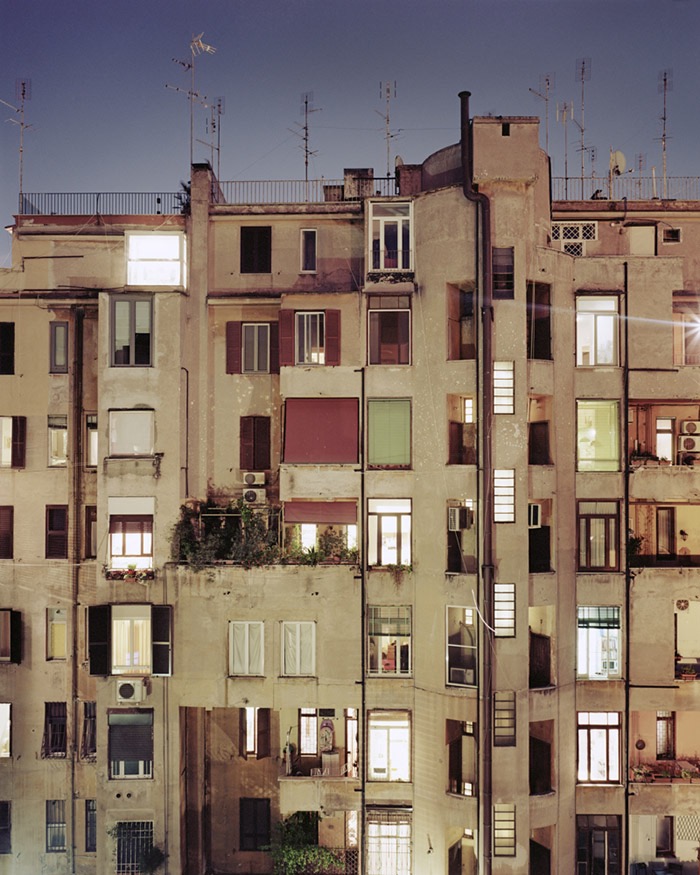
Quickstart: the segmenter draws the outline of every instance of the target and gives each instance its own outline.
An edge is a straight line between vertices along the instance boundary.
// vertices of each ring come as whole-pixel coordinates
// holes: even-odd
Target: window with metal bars
[[[46,800],[46,853],[57,853],[67,851],[66,834],[66,827],[65,800]]]
[[[366,817],[367,859],[367,871],[373,875],[411,875],[412,869],[411,851],[412,835],[412,812],[408,809],[378,809],[368,809]]]
[[[97,849],[97,811],[95,799],[85,799],[85,852],[95,852]]]
[[[514,247],[492,247],[492,271],[493,293],[494,299],[512,299],[514,296]]]
[[[493,850],[494,856],[515,856],[516,848],[516,831],[515,808],[514,803],[496,803],[493,807]]]
[[[675,760],[675,712],[671,711],[657,711],[656,716],[656,760]]]
[[[515,583],[494,583],[494,628],[496,637],[515,637]]]
[[[118,821],[116,825],[116,875],[134,875],[143,871],[142,864],[145,858],[153,850],[153,821]]]
[[[83,704],[83,718],[81,742],[81,758],[88,760],[94,760],[96,757],[96,702],[92,701],[85,701]]]
[[[494,746],[516,746],[516,705],[515,692],[511,690],[494,691]]]
[[[67,707],[65,702],[45,702],[45,711],[44,731],[42,745],[42,758],[65,758],[67,753]]]

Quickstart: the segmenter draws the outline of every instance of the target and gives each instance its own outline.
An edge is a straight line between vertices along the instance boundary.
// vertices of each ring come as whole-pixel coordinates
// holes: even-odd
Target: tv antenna
[[[221,117],[225,111],[225,101],[223,97],[217,97],[215,103],[208,104],[204,102],[202,105],[210,109],[210,116],[206,123],[206,132],[209,136],[209,140],[196,140],[210,148],[211,156],[211,166],[214,167],[214,151],[217,155],[216,170],[216,177],[220,180],[221,130]]]
[[[549,156],[548,136],[549,138],[549,98],[550,92],[554,91],[555,85],[555,73],[548,72],[540,75],[539,90],[529,88],[530,92],[545,102],[545,151]]]
[[[393,82],[389,81],[384,81],[380,82],[380,90],[379,94],[380,100],[385,97],[386,107],[384,114],[378,110],[374,110],[384,119],[385,125],[386,153],[387,169],[387,179],[391,174],[391,140],[393,136],[390,129],[390,106],[393,90],[393,98],[396,99],[397,93],[397,87],[395,79]]]
[[[638,198],[641,199],[642,189],[642,172],[646,167],[646,155],[642,153],[637,153],[635,156],[635,167],[638,173],[637,184],[638,194]]]
[[[314,95],[313,90],[301,94],[300,114],[304,116],[304,121],[303,125],[295,124],[302,129],[300,134],[298,130],[289,129],[294,134],[301,137],[303,144],[305,171],[305,182],[308,183],[308,173],[309,157],[317,155],[317,151],[310,150],[309,115],[322,109],[313,107]]]
[[[186,94],[189,100],[190,108],[190,153],[189,162],[191,167],[193,163],[194,143],[194,101],[198,102],[203,106],[208,107],[206,96],[200,95],[195,89],[195,58],[202,54],[216,54],[216,48],[202,41],[203,32],[196,36],[193,36],[190,42],[190,61],[173,58],[172,60],[190,72],[190,89],[188,90],[166,84],[166,87]]]
[[[568,199],[568,137],[567,126],[569,119],[573,117],[573,102],[564,102],[557,104],[556,113],[556,120],[562,123],[564,128],[564,138],[565,142],[564,161],[565,193],[565,199]]]
[[[671,68],[666,68],[659,73],[658,93],[663,93],[663,112],[661,117],[662,125],[662,135],[661,139],[662,145],[662,197],[666,200],[668,195],[667,188],[667,155],[666,150],[667,138],[667,96],[668,92],[673,90],[673,72]]]
[[[6,120],[17,125],[20,133],[19,142],[19,198],[20,210],[22,210],[23,186],[23,153],[24,131],[31,129],[32,125],[25,124],[25,105],[26,101],[31,99],[32,90],[31,79],[17,79],[15,83],[15,98],[19,106],[16,106],[4,100],[0,99],[0,104],[12,109],[20,118],[10,118]]]
[[[580,123],[576,123],[580,130],[581,174],[581,194],[583,197],[583,188],[585,173],[585,156],[586,152],[585,141],[584,105],[585,101],[585,82],[590,80],[591,70],[591,58],[580,58],[576,60],[577,69],[577,77],[581,83],[581,100]]]

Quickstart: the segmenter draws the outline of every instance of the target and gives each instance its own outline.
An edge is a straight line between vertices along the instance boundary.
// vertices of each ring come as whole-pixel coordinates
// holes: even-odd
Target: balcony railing
[[[237,204],[296,204],[358,201],[371,196],[393,196],[397,194],[395,177],[352,177],[341,179],[289,180],[254,180],[224,181],[217,184],[218,190],[214,199],[216,203]]]
[[[19,202],[19,215],[40,215],[44,216],[59,215],[174,215],[182,213],[185,203],[186,195],[181,192],[80,192],[76,193],[22,193]]]
[[[700,177],[667,177],[665,181],[658,177],[642,177],[630,175],[597,178],[552,177],[552,200],[558,201],[603,200],[621,200],[626,199],[630,201],[649,200],[700,200]]]

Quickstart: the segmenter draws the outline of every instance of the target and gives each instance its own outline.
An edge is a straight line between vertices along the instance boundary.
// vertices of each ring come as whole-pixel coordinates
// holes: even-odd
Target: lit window
[[[127,263],[127,284],[131,286],[183,286],[185,282],[185,234],[143,234],[126,232]]]
[[[315,676],[315,623],[306,621],[298,622],[284,621],[282,625],[282,674],[286,676]]]
[[[448,719],[446,723],[446,743],[448,747],[448,792],[462,796],[474,796],[476,788],[475,726],[473,722]]]
[[[514,414],[514,362],[493,362],[494,403],[494,414]]]
[[[239,753],[245,759],[250,758],[262,759],[270,756],[270,709],[250,706],[239,709]]]
[[[516,746],[516,700],[514,690],[494,691],[494,709],[493,713],[494,727],[494,746]]]
[[[170,676],[172,665],[171,629],[172,625],[171,606],[165,605],[124,604],[120,605],[98,605],[88,607],[88,646],[90,675],[137,675],[151,674],[159,676]]]
[[[690,292],[674,293],[672,306],[673,324],[673,346],[674,350],[673,361],[675,365],[700,365],[700,301],[696,293]]]
[[[512,469],[494,469],[493,478],[494,510],[494,522],[499,523],[515,523],[515,471]]]
[[[493,295],[494,299],[512,299],[514,296],[514,251],[513,247],[492,247],[492,273]]]
[[[302,229],[300,233],[301,257],[301,273],[311,273],[316,272],[317,262],[317,231],[314,229]]]
[[[371,295],[368,300],[368,360],[370,365],[399,365],[410,364],[411,301],[409,296],[383,296]]]
[[[410,781],[410,713],[406,711],[370,711],[368,717],[368,780],[377,781]]]
[[[111,296],[111,318],[112,348],[111,365],[116,366],[149,367],[152,361],[152,338],[153,302],[151,297],[123,296]]]
[[[43,758],[65,758],[67,753],[67,710],[65,702],[45,702],[45,709],[44,730],[41,754]]]
[[[494,627],[496,637],[515,637],[515,583],[494,583]]]
[[[559,243],[562,251],[574,256],[585,256],[585,246],[587,241],[595,241],[597,237],[597,222],[552,222],[552,240]]]
[[[142,862],[153,849],[153,821],[118,821],[114,832],[116,839],[116,875],[135,875],[142,871]]]
[[[26,416],[0,416],[0,467],[24,468],[26,456]]]
[[[577,611],[577,677],[589,679],[607,679],[620,677],[620,608],[613,606],[578,606]]]
[[[372,271],[412,270],[412,254],[411,249],[412,241],[411,226],[412,206],[411,202],[371,202],[370,239]]]
[[[673,434],[674,418],[660,418],[656,417],[656,454],[660,459],[673,460],[675,456],[673,440]]]
[[[369,467],[388,468],[409,468],[411,463],[411,401],[400,399],[382,400],[368,400],[368,463]]]
[[[153,547],[152,543],[153,527],[153,517],[149,515],[132,515],[110,515],[110,567],[114,569],[126,569],[133,566],[137,569],[149,569],[153,567]]]
[[[128,711],[124,710],[108,712],[108,737],[110,770],[109,777],[113,779],[132,778],[151,778],[153,774],[153,710],[142,710]]]
[[[46,853],[53,853],[65,852],[67,850],[65,800],[46,800]]]
[[[241,361],[241,373],[248,374],[270,373],[270,323],[243,323],[241,327],[242,356]]]
[[[68,322],[50,322],[50,373],[68,373]]]
[[[48,415],[48,466],[65,466],[67,463],[67,438],[68,432],[67,415]]]
[[[477,635],[475,623],[475,609],[464,607],[447,607],[446,611],[447,669],[447,684],[463,686],[476,684],[477,654]]]
[[[229,621],[229,672],[230,676],[243,675],[263,675],[264,659],[264,623],[257,621]]]
[[[459,395],[448,395],[448,464],[476,464],[476,432],[474,398]]]
[[[297,311],[289,309],[282,309],[279,314],[279,365],[287,366],[302,365],[317,365],[336,366],[340,364],[341,326],[341,310],[329,309],[322,311]]]
[[[368,565],[376,566],[403,565],[408,567],[411,563],[411,499],[390,499],[368,499]]]
[[[299,730],[299,754],[317,757],[318,753],[318,717],[316,709],[312,708],[300,708],[298,716]]]
[[[47,608],[46,613],[47,627],[46,656],[47,660],[60,659],[65,659],[67,654],[67,612],[65,608]]]
[[[676,756],[675,741],[676,743],[675,720],[675,712],[671,711],[656,711],[656,760],[675,760]]]
[[[126,673],[130,674],[137,673],[149,674],[151,670],[151,605],[112,605],[112,670],[114,674]]]
[[[613,571],[618,569],[619,565],[618,555],[619,527],[618,502],[614,501],[579,501],[577,506],[578,514],[579,540],[578,569],[582,571]]]
[[[11,755],[11,709],[12,707],[10,703],[0,703],[0,758],[9,758]]]
[[[516,856],[516,830],[515,807],[514,803],[494,803],[493,808],[493,850],[494,856]]]
[[[109,410],[109,455],[113,457],[118,456],[152,456],[154,452],[154,411],[146,409],[130,410]]]
[[[409,675],[411,671],[411,606],[368,606],[368,675],[394,676]]]
[[[619,437],[619,402],[603,400],[577,400],[577,471],[618,471],[620,450]]]
[[[619,364],[618,342],[618,297],[578,296],[576,302],[576,364],[580,367],[605,366],[614,366]]]
[[[579,783],[620,783],[620,731],[621,721],[619,712],[578,712],[578,762],[577,779]]]
[[[296,364],[310,364],[321,365],[325,364],[325,312],[298,312],[296,316]]]
[[[383,809],[368,809],[366,822],[367,840],[367,871],[373,875],[409,875],[413,872],[411,851],[412,839],[412,815],[410,810],[381,808]]]
[[[97,414],[91,414],[86,416],[86,467],[96,467],[98,463],[98,441],[99,439],[97,427]]]

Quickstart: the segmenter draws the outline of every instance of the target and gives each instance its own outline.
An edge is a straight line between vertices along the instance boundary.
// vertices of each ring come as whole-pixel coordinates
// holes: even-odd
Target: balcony
[[[687,784],[700,784],[700,761],[696,759],[690,760],[661,760],[639,763],[630,767],[630,783],[660,784],[678,783]]]
[[[620,201],[624,199],[631,201],[672,200],[700,200],[700,177],[668,177],[664,180],[656,177],[644,177],[633,175],[607,177],[577,178],[552,177],[552,201],[587,201],[592,200],[611,201]]]

